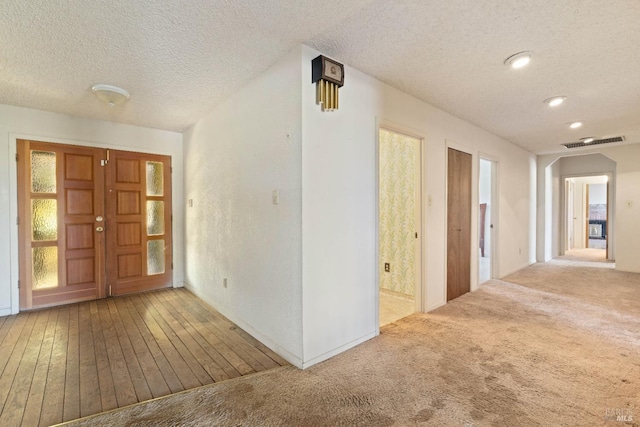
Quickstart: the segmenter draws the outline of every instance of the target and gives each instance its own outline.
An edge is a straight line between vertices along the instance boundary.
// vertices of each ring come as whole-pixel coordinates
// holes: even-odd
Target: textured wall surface
[[[186,268],[187,286],[225,315],[293,363],[300,364],[302,359],[301,196],[301,163],[300,50],[299,46],[263,74],[190,129],[185,135],[186,199],[193,202],[186,207]],[[272,204],[273,190],[279,191],[279,204]],[[227,287],[222,286],[226,277]]]
[[[388,290],[415,296],[415,244],[416,240],[414,234],[416,230],[415,204],[416,200],[415,170],[420,164],[416,147],[417,139],[381,128],[379,135],[379,254],[380,264],[379,269],[380,287]],[[390,272],[385,272],[385,263],[390,263]]]

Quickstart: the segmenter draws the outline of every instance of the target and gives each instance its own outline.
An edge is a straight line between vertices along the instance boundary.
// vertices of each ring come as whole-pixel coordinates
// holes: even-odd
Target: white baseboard
[[[445,301],[441,301],[433,305],[428,306],[425,311],[425,312],[429,312],[434,310],[445,305],[446,305],[447,302]]]
[[[511,271],[501,274],[502,275],[498,278],[500,279],[502,279],[505,277],[515,273],[536,263],[538,261],[529,261],[528,263]]]
[[[3,308],[5,309],[0,309],[0,317],[5,316],[11,315],[12,313],[12,312],[11,308]]]
[[[213,308],[263,344],[293,365],[299,368],[302,368],[302,362],[301,358],[296,356],[276,343],[247,323],[239,319],[235,318],[222,307],[220,306],[214,301],[202,293],[197,289],[184,282],[182,286],[204,301]]]
[[[378,334],[376,330],[361,337],[339,347],[302,363],[302,369],[306,369],[316,364],[324,361],[347,350],[373,338]]]

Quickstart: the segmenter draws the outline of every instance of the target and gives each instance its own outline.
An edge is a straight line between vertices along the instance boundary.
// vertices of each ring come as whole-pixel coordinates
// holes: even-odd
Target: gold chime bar
[[[338,98],[339,100],[338,91],[339,87],[335,84],[321,79],[317,83],[316,103],[321,105],[323,111],[332,111],[338,109]]]
[[[324,80],[319,80],[317,83],[316,103],[319,104],[323,104],[324,100]]]

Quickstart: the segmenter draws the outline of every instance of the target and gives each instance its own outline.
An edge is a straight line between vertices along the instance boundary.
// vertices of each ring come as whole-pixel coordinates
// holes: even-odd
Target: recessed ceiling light
[[[543,102],[547,104],[551,107],[554,107],[559,105],[563,103],[567,98],[566,96],[556,96],[544,100]]]
[[[530,62],[531,58],[531,53],[528,51],[524,51],[515,54],[507,58],[504,63],[514,69],[518,69],[524,67]]]
[[[588,144],[594,141],[594,137],[584,137],[586,138],[581,138],[580,141],[586,144]]]
[[[584,124],[581,122],[577,121],[575,122],[571,122],[566,124],[572,129],[576,129],[582,126]]]

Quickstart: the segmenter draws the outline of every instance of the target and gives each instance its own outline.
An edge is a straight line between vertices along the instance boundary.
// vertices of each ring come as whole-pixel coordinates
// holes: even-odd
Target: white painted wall
[[[464,147],[473,154],[474,170],[477,171],[478,153],[485,153],[498,161],[500,234],[497,242],[499,250],[499,275],[503,276],[526,266],[534,260],[535,232],[535,156],[502,139],[345,65],[345,86],[340,89],[340,110],[324,114],[315,103],[315,86],[310,81],[310,62],[319,52],[304,46],[302,52],[302,247],[304,367],[312,365],[377,334],[376,303],[377,279],[376,225],[377,211],[376,120],[384,120],[426,135],[423,160],[424,170],[425,232],[422,237],[426,249],[423,264],[426,293],[423,307],[428,311],[445,303],[446,209],[446,141]],[[477,247],[477,212],[474,208],[472,220],[473,247]],[[474,207],[477,203],[478,174],[474,172]],[[477,251],[473,251],[472,272],[477,265]]]
[[[301,163],[301,94],[300,47],[296,49],[185,132],[185,198],[193,200],[193,207],[186,207],[186,280],[188,288],[236,323],[297,366],[302,366],[302,298]],[[316,159],[329,170],[332,166],[333,159]],[[272,204],[272,190],[279,190],[279,205]],[[330,307],[325,307],[324,317],[330,316]],[[228,279],[228,288],[223,288],[223,277]]]
[[[174,286],[181,286],[184,280],[184,234],[182,134],[177,133],[76,117],[29,109],[4,105],[0,105],[0,205],[6,207],[0,210],[0,278],[0,315],[18,312],[19,306],[17,283],[18,279],[17,216],[17,196],[15,155],[16,151],[16,138],[26,138],[44,141],[162,154],[172,156],[173,222],[174,268],[173,275]],[[117,106],[111,114],[117,114]]]
[[[589,204],[607,204],[606,188],[606,184],[591,184],[589,187]]]

